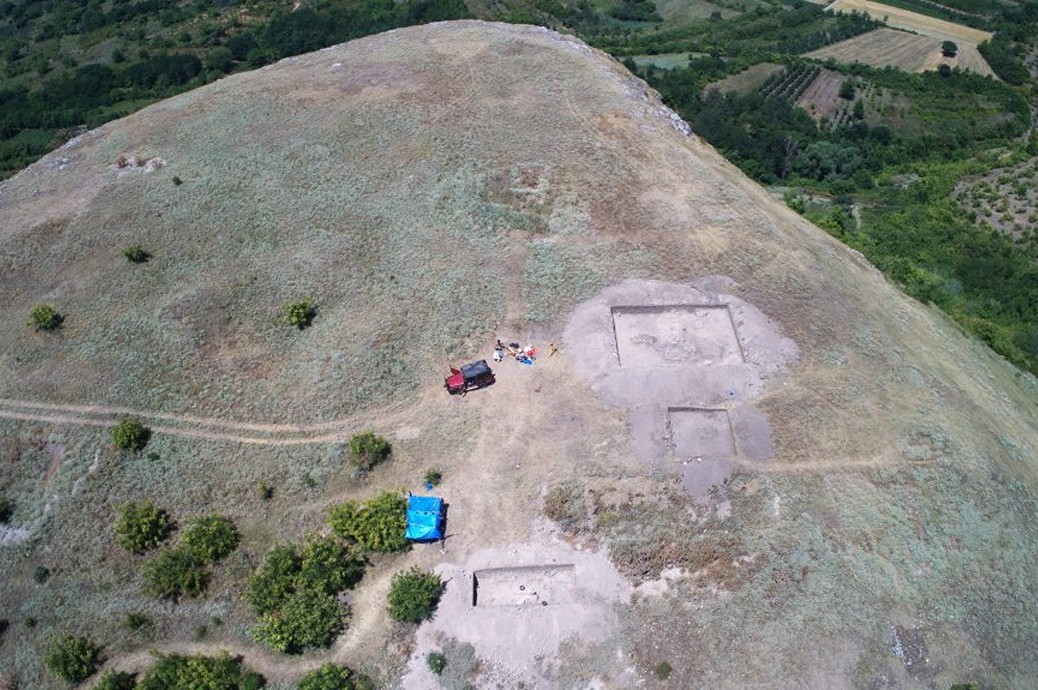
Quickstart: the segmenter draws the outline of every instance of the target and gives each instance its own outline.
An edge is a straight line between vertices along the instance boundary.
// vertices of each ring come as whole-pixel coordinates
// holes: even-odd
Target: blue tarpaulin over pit
[[[443,500],[437,497],[410,495],[408,501],[406,538],[413,541],[434,541],[443,538]]]

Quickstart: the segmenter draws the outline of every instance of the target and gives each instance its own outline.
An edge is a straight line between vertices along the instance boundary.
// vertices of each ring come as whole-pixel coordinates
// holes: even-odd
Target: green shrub
[[[195,558],[206,563],[214,563],[224,558],[236,549],[240,541],[240,535],[234,523],[228,518],[218,515],[194,517],[182,536],[181,544],[190,551]]]
[[[312,538],[304,545],[301,555],[300,577],[302,584],[327,594],[336,594],[355,585],[364,576],[364,560],[353,553],[333,536],[318,536]]]
[[[298,690],[366,690],[374,687],[370,680],[362,674],[358,674],[345,666],[325,662],[319,669],[312,671],[302,678],[298,685]]]
[[[118,516],[114,527],[116,544],[133,553],[140,554],[154,548],[167,538],[173,526],[170,516],[164,510],[157,508],[149,499],[139,503],[127,502],[117,508]]]
[[[136,684],[134,675],[117,671],[109,671],[102,675],[98,682],[93,686],[93,690],[134,690]]]
[[[385,439],[375,435],[371,430],[353,435],[347,444],[353,463],[363,469],[367,470],[386,459],[391,452],[391,444]]]
[[[49,304],[40,304],[33,307],[29,312],[29,316],[27,325],[36,329],[36,330],[51,331],[58,329],[62,324],[64,317],[58,313],[55,307]]]
[[[396,620],[407,623],[419,623],[431,617],[441,596],[443,585],[438,574],[421,571],[417,566],[414,566],[393,576],[388,597],[388,609],[391,616]]]
[[[146,446],[150,437],[150,430],[137,419],[123,419],[109,429],[110,436],[116,447],[123,450],[140,451]]]
[[[335,597],[309,588],[301,588],[291,595],[280,609],[263,615],[253,630],[253,635],[256,640],[282,652],[297,654],[309,649],[329,647],[343,627],[346,609]]]
[[[33,579],[38,584],[43,584],[49,577],[51,573],[47,567],[41,565],[35,567],[33,573]]]
[[[429,469],[426,473],[424,479],[425,484],[435,487],[439,485],[442,481],[442,472],[438,469]]]
[[[254,611],[259,615],[272,612],[280,608],[297,589],[299,582],[299,574],[301,567],[301,560],[294,546],[288,545],[278,545],[269,551],[259,569],[249,578],[246,598]]]
[[[258,493],[260,499],[264,501],[268,501],[272,499],[274,494],[274,488],[266,483],[261,483],[258,487],[257,493]]]
[[[132,263],[146,263],[150,257],[150,254],[144,250],[140,244],[133,244],[123,248],[122,253],[126,259]]]
[[[390,492],[384,492],[377,497],[362,504],[356,501],[348,501],[333,508],[329,517],[329,524],[337,534],[348,541],[360,544],[371,551],[386,552],[404,551],[411,546],[405,538],[407,501],[400,495]]]
[[[146,582],[146,589],[153,595],[164,598],[176,599],[183,595],[197,597],[204,593],[208,583],[209,575],[203,562],[197,559],[189,549],[180,546],[164,550],[144,565],[143,572]]]
[[[139,630],[151,624],[150,619],[145,615],[135,612],[128,612],[124,619],[124,626],[129,629],[135,631]]]
[[[5,496],[0,496],[0,524],[7,524],[12,518],[14,511],[14,504],[12,500]]]
[[[283,304],[282,309],[283,316],[286,322],[292,326],[296,326],[299,330],[303,330],[311,324],[316,314],[316,309],[313,300],[309,297],[299,300],[287,302]]]
[[[436,652],[430,652],[426,658],[428,668],[434,673],[438,675],[442,674],[447,664],[447,659],[442,653]]]
[[[137,690],[257,690],[265,685],[264,677],[243,667],[241,657],[231,657],[226,651],[214,656],[197,655],[193,656],[155,654],[157,661],[138,683]]]
[[[95,672],[99,659],[100,649],[88,638],[67,634],[55,639],[51,644],[49,650],[44,659],[44,665],[48,670],[59,678],[74,683],[78,683],[86,679]]]
[[[673,670],[671,665],[666,661],[661,661],[655,666],[654,670],[657,677],[662,680],[668,679],[672,673]]]

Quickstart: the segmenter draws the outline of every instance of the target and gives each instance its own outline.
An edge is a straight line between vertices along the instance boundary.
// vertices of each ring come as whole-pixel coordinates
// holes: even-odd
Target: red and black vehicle
[[[445,379],[445,386],[450,394],[463,394],[470,390],[478,389],[495,383],[495,378],[493,372],[485,360],[479,361],[464,365],[459,369],[451,367],[451,376]]]

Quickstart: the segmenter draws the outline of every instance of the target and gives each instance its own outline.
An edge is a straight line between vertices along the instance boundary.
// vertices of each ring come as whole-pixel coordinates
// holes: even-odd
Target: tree
[[[209,575],[204,567],[204,563],[199,561],[189,549],[182,547],[175,547],[163,551],[144,565],[143,572],[146,582],[146,589],[152,594],[161,598],[176,599],[183,595],[197,597],[204,593],[208,583]]]
[[[319,668],[307,674],[298,684],[298,690],[365,690],[373,687],[371,680],[362,674],[357,674],[348,667],[331,663],[325,663]]]
[[[347,444],[352,460],[358,467],[367,470],[386,459],[391,452],[391,444],[384,438],[376,435],[371,431],[366,431],[352,436]]]
[[[214,656],[197,655],[187,656],[175,654],[166,655],[154,653],[158,660],[138,683],[137,690],[196,690],[202,688],[209,690],[258,690],[266,684],[263,676],[249,670],[243,666],[241,657],[231,657],[226,651]]]
[[[134,690],[136,684],[134,675],[127,673],[116,671],[109,671],[101,676],[97,683],[93,686],[93,690]]]
[[[129,418],[122,420],[109,429],[110,436],[116,447],[123,450],[140,451],[146,446],[150,438],[151,431],[138,420]]]
[[[398,573],[392,579],[388,599],[388,609],[391,616],[398,621],[417,624],[429,618],[435,610],[441,595],[443,586],[442,581],[437,574],[422,571],[415,565],[409,569]]]
[[[309,649],[328,648],[343,627],[346,609],[335,597],[309,588],[302,588],[290,596],[279,610],[263,615],[253,630],[253,635],[256,640],[284,653],[297,654]]]
[[[236,549],[240,541],[240,535],[234,523],[228,518],[218,515],[194,517],[185,531],[181,540],[182,545],[189,550],[196,559],[208,563],[214,563],[224,558]]]
[[[29,316],[27,325],[37,330],[48,331],[53,331],[59,328],[64,320],[63,316],[59,314],[54,306],[50,304],[40,304],[33,307],[29,312]]]
[[[941,45],[941,51],[943,56],[950,58],[957,56],[958,48],[956,43],[949,40],[944,40]]]
[[[312,299],[308,297],[298,300],[284,303],[282,307],[283,317],[288,324],[295,326],[300,330],[302,330],[309,326],[316,314],[316,309]]]
[[[301,556],[300,577],[303,584],[326,594],[335,594],[353,586],[364,576],[364,560],[356,555],[333,536],[318,536],[310,539],[303,548]]]
[[[856,82],[854,79],[847,79],[841,83],[838,94],[840,98],[847,100],[853,100],[855,96]]]
[[[390,552],[407,550],[411,545],[404,536],[406,529],[406,500],[400,495],[390,492],[384,492],[377,497],[362,504],[355,501],[347,501],[333,508],[329,516],[329,524],[338,535],[350,542],[360,544],[371,551]]]
[[[294,546],[288,545],[274,546],[267,554],[261,566],[249,579],[246,597],[253,610],[260,615],[278,610],[298,588],[301,560]]]
[[[173,526],[169,514],[155,506],[149,499],[138,503],[128,501],[117,508],[118,515],[115,525],[115,542],[121,547],[135,554],[140,554],[156,547],[168,536]]]
[[[99,659],[100,649],[88,638],[66,634],[52,641],[50,648],[44,659],[44,665],[48,670],[59,678],[74,683],[78,683],[86,679],[95,672]]]

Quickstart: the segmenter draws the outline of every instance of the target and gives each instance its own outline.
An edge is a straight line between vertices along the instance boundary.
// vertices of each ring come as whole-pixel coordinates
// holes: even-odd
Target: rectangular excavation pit
[[[728,305],[678,305],[618,306],[611,307],[618,362],[622,368],[641,368],[682,365],[702,366],[740,364],[745,361],[734,322]]]
[[[731,458],[737,454],[737,448],[729,414],[726,409],[693,408],[689,407],[669,407],[668,412],[668,421],[670,440],[675,455],[678,459],[699,458]]]
[[[546,606],[568,602],[575,587],[574,565],[570,564],[550,564],[530,566],[495,568],[474,571],[472,578],[472,605],[481,607],[502,606]]]

